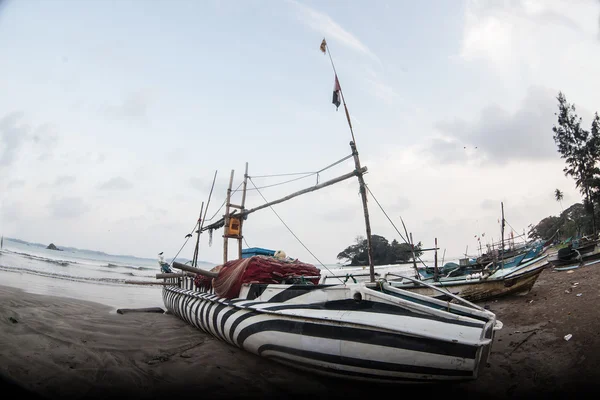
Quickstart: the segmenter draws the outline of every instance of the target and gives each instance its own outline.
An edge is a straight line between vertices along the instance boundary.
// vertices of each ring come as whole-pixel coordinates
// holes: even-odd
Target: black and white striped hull
[[[487,359],[492,341],[495,316],[488,312],[459,316],[440,310],[446,303],[437,308],[403,299],[403,291],[388,287],[389,293],[382,293],[366,288],[364,284],[312,287],[305,285],[248,285],[244,298],[229,300],[207,293],[167,285],[163,289],[164,302],[168,310],[192,325],[223,341],[263,357],[297,368],[324,375],[373,381],[419,382],[465,380],[476,378],[479,367]],[[422,297],[421,301],[434,302],[438,300]],[[468,314],[467,307],[454,306]],[[356,293],[360,293],[361,301],[355,300]],[[419,294],[409,294],[413,298],[418,298]]]

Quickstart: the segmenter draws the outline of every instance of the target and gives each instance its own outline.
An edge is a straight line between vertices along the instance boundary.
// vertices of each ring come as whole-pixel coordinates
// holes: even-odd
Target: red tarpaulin
[[[314,284],[318,284],[320,279],[320,270],[313,265],[304,263],[297,261],[283,261],[272,257],[262,256],[254,256],[249,258],[243,259],[233,260],[212,269],[211,271],[219,273],[218,277],[213,279],[202,275],[197,275],[195,279],[195,285],[200,288],[207,290],[214,288],[216,295],[225,298],[234,298],[238,296],[241,288],[241,285],[245,283],[281,283],[285,280],[290,278],[303,276],[308,277],[318,277],[306,280]]]

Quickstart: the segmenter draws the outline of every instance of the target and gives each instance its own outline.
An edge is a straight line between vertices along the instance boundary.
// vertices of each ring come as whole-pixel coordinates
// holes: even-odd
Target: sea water
[[[100,303],[113,307],[113,312],[120,308],[164,307],[162,296],[162,285],[141,285],[134,282],[157,282],[155,275],[161,272],[157,259],[142,258],[130,256],[112,255],[99,252],[66,248],[61,251],[47,249],[43,245],[12,240],[5,238],[3,248],[0,252],[0,285],[15,287],[32,293],[55,296],[61,296]],[[339,264],[327,265],[315,265],[325,276],[334,271],[336,275],[346,273],[365,272],[359,267],[345,267]],[[401,271],[401,275],[414,276],[414,271],[411,265],[395,266]],[[208,270],[217,265],[199,261],[199,267]],[[179,263],[187,261],[178,259]],[[386,268],[382,266],[375,269]]]
[[[164,307],[162,296],[162,286],[137,284],[134,282],[157,282],[155,275],[161,272],[158,260],[128,256],[111,255],[92,251],[69,249],[61,251],[47,249],[37,244],[17,242],[4,238],[3,248],[0,252],[0,285],[15,287],[36,294],[67,297],[95,302],[107,305],[113,308],[113,312],[119,308]],[[210,269],[216,265],[204,262],[198,265],[204,269]]]

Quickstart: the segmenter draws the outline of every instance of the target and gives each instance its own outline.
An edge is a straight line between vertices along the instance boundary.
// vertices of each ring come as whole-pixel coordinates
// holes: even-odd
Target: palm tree
[[[556,201],[560,203],[561,206],[561,210],[564,211],[563,208],[562,204],[562,200],[564,197],[564,193],[558,189],[556,189],[555,192],[554,196]]]

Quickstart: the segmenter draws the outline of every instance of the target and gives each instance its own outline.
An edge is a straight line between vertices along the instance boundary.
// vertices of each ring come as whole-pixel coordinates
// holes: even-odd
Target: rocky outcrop
[[[47,249],[53,250],[62,251],[62,250],[58,248],[52,243],[50,243],[47,247]]]

